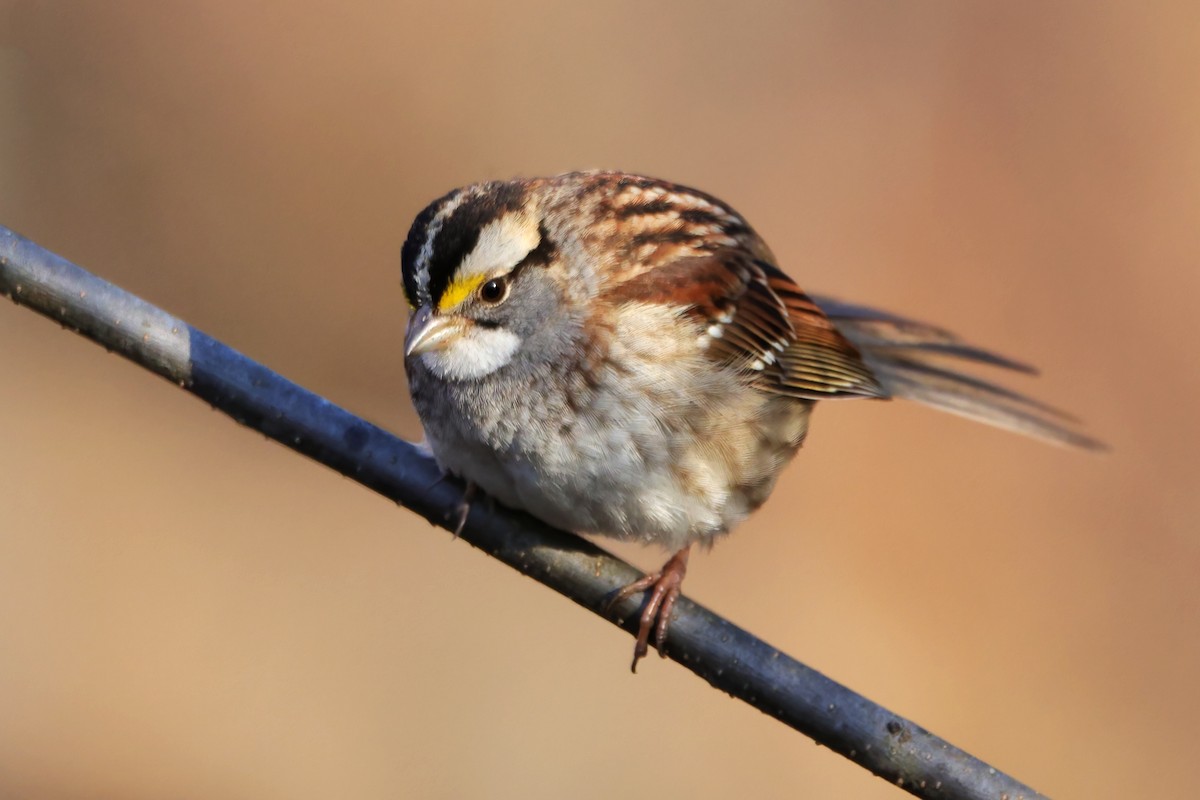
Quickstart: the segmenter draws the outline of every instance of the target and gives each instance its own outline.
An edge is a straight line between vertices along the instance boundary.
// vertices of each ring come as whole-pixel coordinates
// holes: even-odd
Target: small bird
[[[550,177],[481,183],[454,190],[427,206],[414,220],[402,249],[403,287],[411,310],[404,347],[409,390],[439,468],[505,505],[525,510],[554,527],[661,546],[672,554],[662,569],[618,591],[613,602],[646,590],[632,666],[647,653],[651,632],[660,655],[693,545],[710,545],[761,506],[804,440],[813,406],[823,399],[900,397],[1055,443],[1091,450],[1103,445],[1079,431],[1073,417],[956,368],[971,363],[1031,373],[1033,368],[968,344],[946,330],[877,310],[807,294],[781,270],[765,242],[731,206],[706,193],[658,179],[612,171],[588,171]]]

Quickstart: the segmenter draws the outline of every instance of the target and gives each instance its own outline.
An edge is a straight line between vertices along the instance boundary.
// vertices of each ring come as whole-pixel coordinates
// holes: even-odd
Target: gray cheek
[[[532,282],[519,297],[514,297],[512,305],[514,313],[513,326],[527,341],[542,337],[547,333],[547,329],[561,329],[569,325],[569,320],[564,312],[567,310],[557,289],[547,281]]]

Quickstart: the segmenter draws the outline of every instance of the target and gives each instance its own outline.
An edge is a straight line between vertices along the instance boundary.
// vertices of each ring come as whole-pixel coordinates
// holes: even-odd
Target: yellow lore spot
[[[438,311],[445,312],[458,306],[482,284],[487,277],[485,274],[476,273],[452,280],[438,301]]]

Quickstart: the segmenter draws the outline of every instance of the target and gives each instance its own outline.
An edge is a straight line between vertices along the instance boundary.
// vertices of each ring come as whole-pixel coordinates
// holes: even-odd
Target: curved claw
[[[471,503],[475,496],[477,491],[476,485],[472,482],[468,481],[463,495],[455,510],[457,517],[457,522],[452,532],[454,539],[459,539],[467,521],[469,515]]]
[[[665,657],[664,647],[672,609],[681,592],[681,585],[686,572],[690,545],[675,553],[658,572],[647,574],[642,578],[620,589],[607,604],[609,608],[635,594],[643,591],[651,590],[641,614],[631,669],[635,674],[638,661],[647,654],[651,629],[655,634],[655,646],[661,656]]]

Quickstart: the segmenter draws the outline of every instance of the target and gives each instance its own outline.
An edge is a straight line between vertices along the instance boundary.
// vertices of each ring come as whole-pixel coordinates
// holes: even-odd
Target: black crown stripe
[[[525,193],[523,185],[517,182],[487,184],[452,191],[429,205],[414,220],[401,251],[402,273],[405,292],[412,306],[435,305],[445,291],[459,265],[477,244],[481,230],[488,224],[507,213],[519,210],[524,203]],[[434,225],[434,221],[447,204],[458,199],[464,190],[470,193],[448,216]],[[428,239],[433,226],[433,243],[427,263],[417,263]]]
[[[401,250],[402,279],[407,300],[415,308],[429,302],[428,294],[419,291],[418,275],[420,271],[416,262],[427,238],[428,228],[440,209],[460,194],[462,190],[457,188],[427,205],[417,216],[410,228]]]

